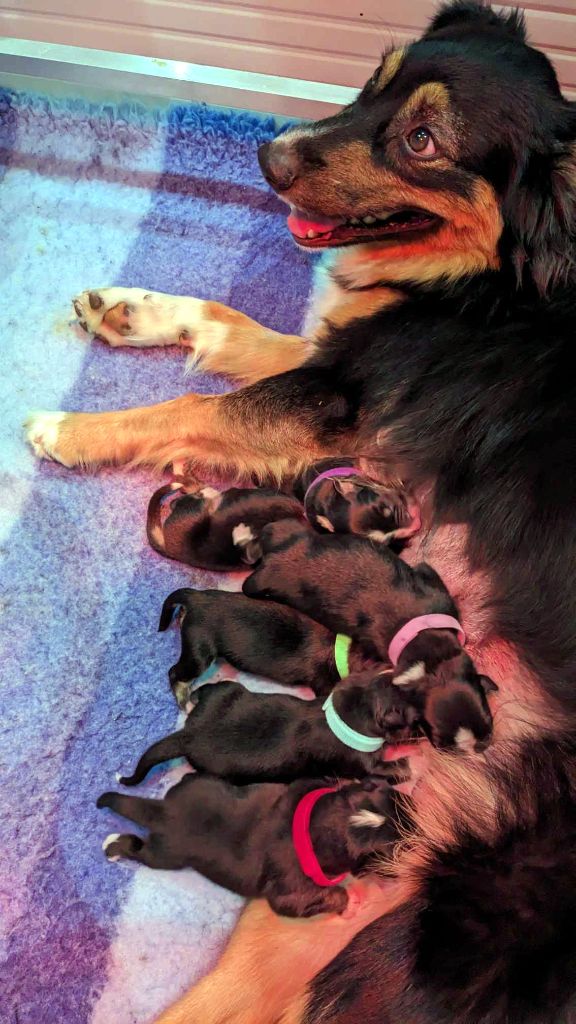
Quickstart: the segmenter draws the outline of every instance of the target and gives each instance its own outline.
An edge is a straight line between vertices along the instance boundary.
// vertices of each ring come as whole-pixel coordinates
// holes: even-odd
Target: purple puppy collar
[[[390,643],[388,651],[389,658],[392,665],[396,666],[405,647],[421,632],[427,629],[447,628],[457,631],[459,641],[463,646],[465,642],[465,634],[458,620],[451,616],[438,613],[419,616],[408,621],[395,635]]]
[[[305,492],[303,502],[305,507],[308,498],[311,492],[322,480],[337,477],[359,476],[359,472],[352,466],[350,467],[335,467],[321,472],[310,484]]]

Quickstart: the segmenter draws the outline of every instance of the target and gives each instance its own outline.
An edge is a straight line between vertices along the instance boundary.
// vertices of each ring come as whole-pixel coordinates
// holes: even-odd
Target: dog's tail
[[[180,730],[158,741],[148,748],[139,760],[135,770],[131,776],[121,777],[117,780],[124,786],[135,786],[142,782],[152,767],[178,757],[182,756],[183,746],[184,730]]]
[[[171,623],[174,615],[174,611],[177,607],[181,607],[188,611],[192,604],[192,599],[194,595],[198,595],[199,592],[191,588],[182,588],[172,592],[165,600],[161,612],[158,631],[163,631],[167,630]]]
[[[164,535],[164,531],[161,518],[161,509],[163,502],[168,494],[173,493],[174,488],[171,484],[167,484],[155,491],[151,498],[148,506],[146,528],[148,540],[152,548],[162,555],[166,555],[166,549]]]

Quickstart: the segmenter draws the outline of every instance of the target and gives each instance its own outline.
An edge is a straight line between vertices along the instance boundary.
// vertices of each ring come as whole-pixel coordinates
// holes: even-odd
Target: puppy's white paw
[[[244,547],[245,546],[252,541],[255,540],[255,536],[249,526],[241,522],[234,527],[232,531],[232,541],[234,546]]]
[[[57,448],[60,431],[60,426],[66,418],[67,414],[63,412],[38,411],[31,414],[25,423],[26,437],[35,454],[40,458],[62,462],[57,453]]]
[[[110,861],[118,861],[121,859],[119,855],[108,855],[107,851],[109,847],[121,837],[121,834],[117,833],[109,834],[104,840],[102,844],[102,849]]]

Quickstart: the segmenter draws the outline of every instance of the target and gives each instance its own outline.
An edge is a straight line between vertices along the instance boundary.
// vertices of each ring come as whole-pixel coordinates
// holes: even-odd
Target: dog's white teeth
[[[363,217],[363,223],[366,224],[370,225],[376,222],[376,218],[373,216],[370,215]]]
[[[361,224],[361,222],[359,218],[352,218],[350,221],[351,224],[356,226]]]
[[[312,229],[307,230],[307,236],[305,236],[309,239],[312,239],[316,237],[318,233]]]

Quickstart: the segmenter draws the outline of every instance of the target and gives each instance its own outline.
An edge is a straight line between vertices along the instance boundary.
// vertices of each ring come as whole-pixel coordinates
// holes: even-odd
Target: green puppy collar
[[[351,638],[342,634],[337,634],[335,639],[334,652],[336,668],[341,679],[345,678],[350,674],[349,665],[349,651],[351,643]]]

